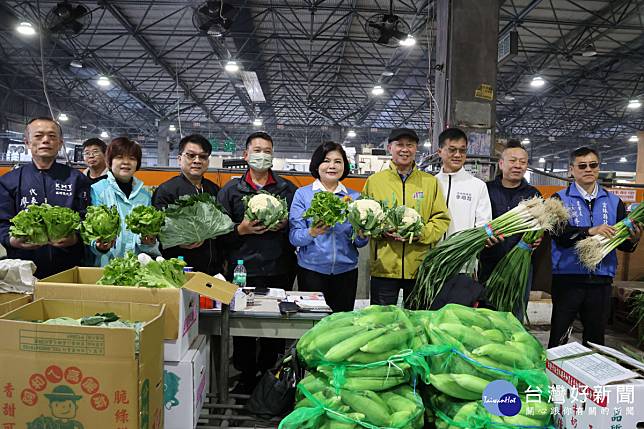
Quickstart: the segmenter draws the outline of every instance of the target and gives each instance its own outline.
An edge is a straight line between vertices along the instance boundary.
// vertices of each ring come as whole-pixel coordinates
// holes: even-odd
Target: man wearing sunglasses
[[[625,206],[619,198],[602,187],[597,181],[599,176],[600,156],[596,150],[586,147],[582,147],[572,152],[570,159],[570,172],[575,182],[553,196],[561,199],[570,212],[571,216],[568,224],[562,232],[553,235],[552,256],[552,298],[553,304],[549,348],[567,343],[577,313],[583,325],[583,344],[590,342],[603,345],[605,327],[609,311],[612,282],[616,272],[617,258],[615,250],[606,256],[594,271],[590,271],[581,264],[575,250],[575,243],[590,236],[601,235],[611,238],[615,233],[613,225],[626,217]],[[642,232],[642,224],[634,224],[630,230],[630,239],[617,248],[628,253],[634,251]]]
[[[203,177],[209,166],[209,159],[212,149],[210,142],[204,137],[198,134],[192,134],[180,140],[177,159],[181,170],[181,174],[161,184],[155,191],[152,197],[152,204],[155,208],[162,209],[174,202],[183,195],[193,195],[206,192],[216,198],[220,188],[213,182]],[[164,258],[183,256],[186,263],[196,271],[212,274],[218,274],[221,270],[220,262],[216,248],[216,240],[212,239],[201,242],[167,248],[159,247]]]

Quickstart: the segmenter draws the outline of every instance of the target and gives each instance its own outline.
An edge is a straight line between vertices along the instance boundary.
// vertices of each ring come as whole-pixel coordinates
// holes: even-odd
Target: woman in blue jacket
[[[160,255],[156,237],[142,237],[127,229],[125,219],[134,207],[142,205],[151,206],[151,194],[143,186],[143,182],[133,175],[141,166],[142,153],[141,148],[137,143],[125,137],[113,139],[108,147],[106,155],[109,169],[108,177],[92,185],[91,190],[91,200],[93,205],[116,206],[120,217],[121,225],[121,232],[115,241],[106,243],[93,241],[90,246],[95,258],[95,266],[105,266],[113,257],[121,257],[130,251],[136,254],[145,253],[152,255]]]
[[[290,228],[289,235],[291,244],[297,247],[298,270],[297,277],[299,291],[323,291],[327,303],[334,312],[353,310],[356,294],[358,275],[358,248],[368,244],[368,239],[360,236],[352,241],[353,229],[348,221],[331,227],[312,224],[310,219],[303,219],[304,212],[310,207],[313,196],[317,192],[324,191],[333,192],[339,199],[348,196],[352,199],[358,199],[360,195],[358,192],[348,189],[340,182],[349,174],[350,166],[345,152],[341,145],[333,142],[326,142],[319,146],[313,153],[310,165],[310,172],[316,179],[313,184],[300,188],[296,191],[291,207],[289,217]]]

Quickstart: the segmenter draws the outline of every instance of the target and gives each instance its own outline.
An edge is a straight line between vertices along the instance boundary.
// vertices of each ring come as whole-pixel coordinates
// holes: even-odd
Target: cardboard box
[[[163,428],[163,378],[162,343],[164,306],[134,303],[127,303],[45,300],[40,299],[0,317],[0,387],[0,401],[3,405],[0,415],[0,428],[30,428],[153,429]],[[135,348],[135,329],[89,326],[44,325],[31,321],[62,317],[78,318],[105,312],[114,312],[125,320],[144,322],[139,338],[139,352]]]
[[[102,268],[75,267],[36,282],[35,298],[63,299],[70,300],[134,302],[166,305],[166,313],[164,329],[164,361],[180,361],[198,334],[199,294],[227,303],[230,303],[237,286],[201,273],[186,273],[188,280],[181,289],[133,287],[98,285],[96,283],[104,273]]]
[[[29,303],[32,301],[33,296],[28,294],[10,293],[0,293],[0,315],[5,314],[13,310]]]
[[[593,348],[588,348],[578,343],[571,343],[547,350],[547,374],[552,385],[551,394],[556,412],[554,416],[555,426],[560,429],[637,429],[644,420],[644,408],[642,404],[644,397],[644,380],[640,374],[644,369],[644,365],[618,351],[608,347],[591,344]]]
[[[184,429],[195,428],[198,422],[200,413],[209,390],[210,372],[209,360],[210,356],[210,350],[209,337],[200,335],[180,362],[164,362],[164,396],[165,418],[165,429]]]

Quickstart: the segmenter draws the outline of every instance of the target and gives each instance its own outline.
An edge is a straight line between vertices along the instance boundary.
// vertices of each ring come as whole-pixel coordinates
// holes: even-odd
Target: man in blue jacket
[[[552,297],[553,305],[549,343],[549,348],[567,343],[575,317],[579,314],[584,329],[582,337],[584,344],[591,342],[603,345],[605,327],[609,311],[612,282],[616,272],[617,262],[616,252],[613,251],[604,258],[595,270],[591,272],[581,264],[574,247],[576,242],[585,238],[599,234],[609,238],[616,234],[613,225],[626,217],[625,206],[619,198],[596,183],[599,175],[600,160],[599,153],[592,148],[582,147],[572,152],[570,159],[570,170],[575,182],[552,197],[560,198],[571,214],[568,224],[560,234],[553,234],[552,257]],[[642,224],[632,224],[630,239],[618,247],[619,250],[630,252],[634,251],[642,232]]]
[[[25,143],[31,153],[32,162],[15,169],[0,178],[0,242],[7,250],[8,258],[31,260],[38,267],[34,275],[38,278],[43,278],[80,264],[84,253],[83,243],[77,234],[43,245],[37,245],[26,242],[22,239],[11,237],[9,233],[11,219],[19,212],[26,209],[28,205],[47,203],[51,205],[67,207],[79,212],[83,218],[90,201],[90,181],[86,176],[68,166],[54,162],[63,142],[62,131],[59,125],[50,118],[43,117],[32,119],[27,125],[24,136]]]

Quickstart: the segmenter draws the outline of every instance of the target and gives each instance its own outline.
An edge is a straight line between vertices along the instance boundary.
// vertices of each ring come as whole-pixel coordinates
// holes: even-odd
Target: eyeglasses
[[[599,167],[599,163],[597,162],[592,162],[588,163],[580,163],[576,165],[577,168],[581,170],[585,170],[589,167],[593,170],[598,168]]]
[[[450,155],[454,155],[454,154],[458,153],[462,155],[466,155],[467,153],[467,149],[465,148],[456,148],[448,147],[447,150]]]
[[[197,158],[202,161],[208,161],[210,155],[206,154],[196,154],[187,152],[182,154],[182,156],[185,156],[189,161],[193,161]]]
[[[83,154],[84,157],[95,157],[100,155],[103,153],[100,151],[97,150],[93,151],[84,151]]]

